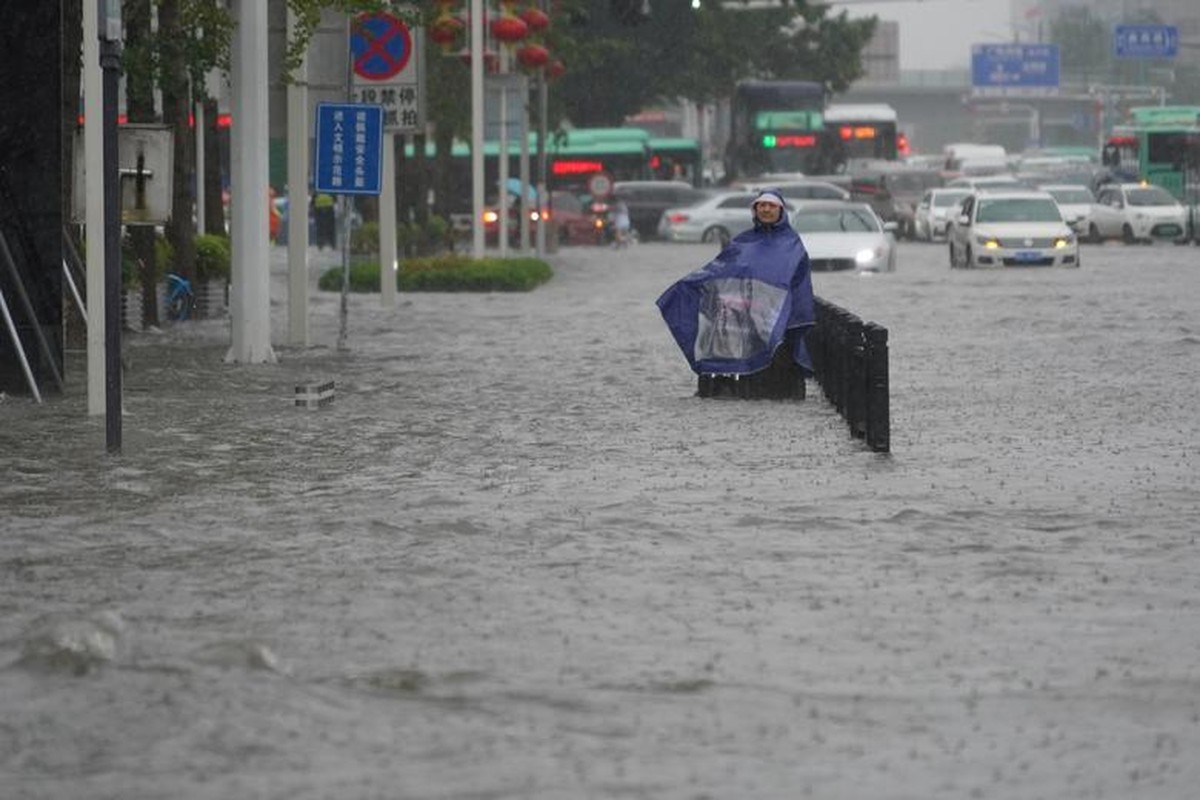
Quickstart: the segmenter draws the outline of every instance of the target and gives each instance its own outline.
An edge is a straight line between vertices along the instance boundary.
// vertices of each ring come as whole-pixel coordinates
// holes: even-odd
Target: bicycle
[[[183,321],[190,318],[195,309],[196,301],[191,282],[186,278],[175,273],[168,273],[166,277],[167,290],[165,299],[167,317],[173,321]]]

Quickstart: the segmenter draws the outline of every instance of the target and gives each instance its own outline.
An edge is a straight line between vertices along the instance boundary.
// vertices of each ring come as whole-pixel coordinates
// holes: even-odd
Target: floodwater
[[[895,274],[816,274],[816,293],[890,329],[892,454],[870,453],[812,387],[805,401],[702,400],[653,303],[659,291],[713,254],[711,248],[646,243],[626,251],[573,247],[553,256],[555,280],[529,294],[411,294],[384,310],[377,296],[351,297],[348,352],[336,349],[338,295],[314,292],[312,349],[277,347],[277,364],[227,366],[228,322],[206,321],[128,337],[123,455],[105,456],[103,417],[87,418],[82,356],[73,353],[68,392],[41,407],[11,396],[0,401],[0,794],[7,800],[174,798],[666,799],[670,800],[1183,798],[1200,783],[1200,488],[1200,308],[1199,251],[1190,247],[1085,246],[1082,270],[950,271],[943,246],[903,244]],[[294,407],[296,385],[334,379],[337,400],[320,410]],[[274,341],[286,341],[282,248],[275,253]]]

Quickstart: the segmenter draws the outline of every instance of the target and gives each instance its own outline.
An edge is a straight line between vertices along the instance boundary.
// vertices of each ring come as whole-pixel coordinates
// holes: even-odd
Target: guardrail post
[[[866,422],[866,443],[875,452],[890,452],[890,398],[888,332],[886,328],[872,322],[867,324],[864,329],[866,349],[867,393]]]

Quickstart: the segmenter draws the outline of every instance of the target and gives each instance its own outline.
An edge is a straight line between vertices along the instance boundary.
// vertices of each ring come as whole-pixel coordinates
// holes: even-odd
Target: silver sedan
[[[799,234],[809,255],[812,271],[857,270],[871,272],[894,271],[896,267],[896,245],[894,233],[898,225],[893,222],[883,223],[869,204],[832,201],[798,202],[790,219],[792,226]]]

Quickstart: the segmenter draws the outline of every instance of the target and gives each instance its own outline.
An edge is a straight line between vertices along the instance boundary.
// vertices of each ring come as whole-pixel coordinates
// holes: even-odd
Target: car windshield
[[[884,183],[892,194],[917,194],[935,185],[940,185],[941,179],[936,173],[914,173],[910,174],[892,174],[885,177]]]
[[[552,192],[550,196],[551,200],[551,207],[556,210],[573,212],[578,213],[582,213],[582,203],[580,199],[574,195],[568,192]]]
[[[873,215],[861,209],[848,208],[850,209],[807,210],[797,213],[792,221],[793,227],[800,233],[848,232],[875,232],[881,230]]]
[[[1062,218],[1056,203],[1052,198],[1000,198],[996,199],[983,199],[979,201],[976,221],[982,223],[1013,222],[1061,222]]]
[[[1063,189],[1051,189],[1047,190],[1057,202],[1061,203],[1076,204],[1088,204],[1092,203],[1094,198],[1089,190],[1083,187],[1073,188]]]
[[[969,192],[942,192],[934,195],[932,204],[936,207],[948,207],[957,205]]]
[[[1145,187],[1128,191],[1127,196],[1129,205],[1136,206],[1152,206],[1175,205],[1176,201],[1173,196],[1160,187]]]

